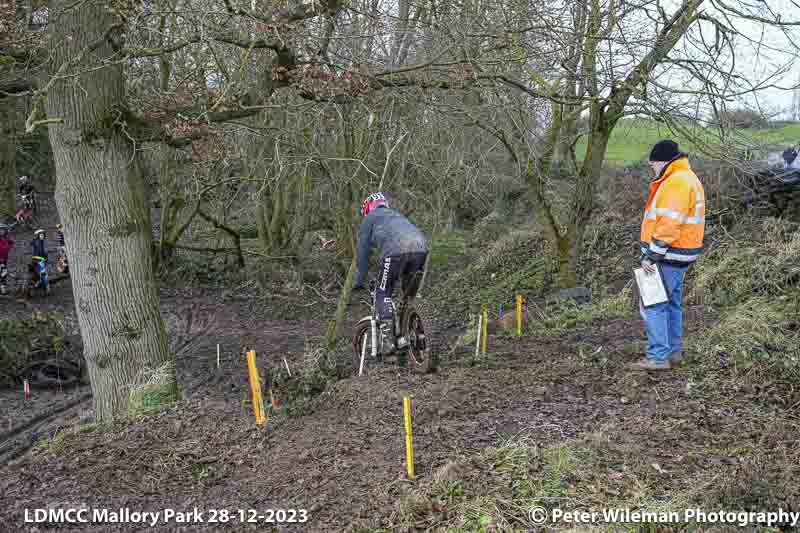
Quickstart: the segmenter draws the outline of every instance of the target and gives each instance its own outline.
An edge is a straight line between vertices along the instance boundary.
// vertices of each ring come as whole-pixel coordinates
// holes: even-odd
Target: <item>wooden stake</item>
[[[287,361],[285,357],[284,356],[283,360],[285,364],[287,371],[289,377],[293,376],[292,375]]]
[[[482,314],[482,354],[486,354],[487,322],[488,324],[488,308],[485,304],[483,307]]]
[[[404,412],[405,426],[406,448],[407,472],[408,470],[409,479],[413,480],[415,479],[414,468],[414,460],[413,443],[410,404],[410,397],[406,396],[404,399]]]
[[[482,315],[478,314],[476,322],[476,328],[475,333],[476,337],[475,346],[475,356],[476,358],[479,354],[481,334],[482,328],[481,329],[482,321]]]
[[[263,399],[262,400],[260,380],[255,360],[256,352],[251,350],[247,352],[248,365],[254,412],[257,426],[261,426],[265,422]]]
[[[220,366],[220,344],[217,344],[217,368],[221,367]]]

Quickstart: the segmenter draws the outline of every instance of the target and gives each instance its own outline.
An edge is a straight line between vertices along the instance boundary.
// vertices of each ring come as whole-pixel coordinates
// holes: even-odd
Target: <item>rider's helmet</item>
[[[24,175],[19,177],[19,181],[22,183],[26,183],[28,180],[29,179],[28,176]]]
[[[44,238],[45,234],[45,231],[42,229],[37,229],[34,233],[34,238]]]
[[[63,224],[60,223],[56,225],[56,229],[59,231],[62,231],[63,229]]]
[[[389,207],[389,203],[387,197],[381,192],[376,192],[369,195],[364,201],[362,205],[361,212],[362,216],[366,217],[368,215],[373,211],[380,206]]]

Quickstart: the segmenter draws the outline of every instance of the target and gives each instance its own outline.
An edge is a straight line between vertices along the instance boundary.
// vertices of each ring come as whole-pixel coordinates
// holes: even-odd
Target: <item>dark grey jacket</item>
[[[428,252],[427,241],[422,232],[405,217],[393,209],[380,207],[370,213],[363,221],[360,227],[357,254],[358,275],[354,286],[363,286],[369,267],[369,256],[372,247],[377,247],[380,251],[381,258],[405,253],[418,252]]]

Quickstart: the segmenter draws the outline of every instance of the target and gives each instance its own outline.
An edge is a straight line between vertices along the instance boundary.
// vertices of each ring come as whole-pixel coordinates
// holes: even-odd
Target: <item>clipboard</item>
[[[643,268],[634,269],[634,276],[639,292],[642,305],[647,308],[658,304],[667,302],[669,300],[659,265],[655,264],[656,272],[652,274],[647,274]]]

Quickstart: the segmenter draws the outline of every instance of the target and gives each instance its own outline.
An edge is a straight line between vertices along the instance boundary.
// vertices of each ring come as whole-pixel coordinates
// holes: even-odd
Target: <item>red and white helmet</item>
[[[380,206],[389,207],[389,202],[384,193],[380,192],[376,192],[369,195],[364,201],[362,205],[361,212],[362,216],[366,217],[375,209]]]

